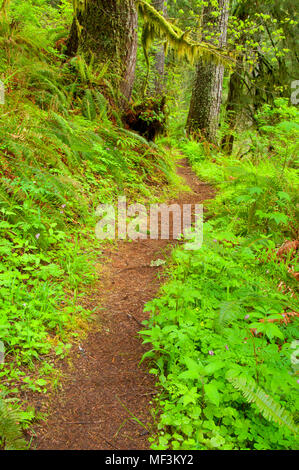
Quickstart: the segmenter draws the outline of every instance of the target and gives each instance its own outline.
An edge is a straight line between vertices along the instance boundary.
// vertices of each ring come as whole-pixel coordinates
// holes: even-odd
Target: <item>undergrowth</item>
[[[285,250],[279,258],[277,249],[286,241],[296,239],[298,235],[296,221],[298,208],[296,146],[298,134],[298,111],[279,100],[273,110],[267,107],[258,115],[259,133],[248,131],[241,135],[236,154],[230,157],[214,152],[205,152],[202,144],[183,140],[179,145],[199,177],[215,185],[217,192],[216,198],[208,204],[209,221],[204,223],[204,243],[200,250],[188,251],[182,246],[174,250],[168,274],[170,279],[162,289],[160,296],[147,304],[146,310],[151,312],[151,317],[141,335],[152,348],[144,357],[153,361],[151,372],[157,376],[161,394],[156,404],[158,433],[152,444],[152,449],[276,449],[298,449],[298,310],[297,285],[298,261],[293,250]]]
[[[20,394],[26,391],[43,392],[57,386],[58,380],[54,365],[57,358],[64,357],[80,334],[86,330],[94,313],[81,306],[81,299],[96,278],[96,262],[101,255],[102,245],[95,239],[96,207],[101,203],[113,203],[119,195],[126,195],[128,199],[143,200],[160,196],[162,187],[171,188],[176,181],[174,166],[169,154],[136,134],[123,128],[117,110],[113,108],[113,90],[106,77],[106,68],[101,68],[79,56],[69,60],[55,44],[68,34],[66,28],[71,22],[72,9],[70,3],[64,1],[54,8],[33,2],[22,2],[14,0],[8,17],[0,16],[0,76],[5,86],[5,104],[0,107],[0,337],[5,349],[5,361],[0,366],[1,393],[0,412],[0,448],[20,448],[23,442],[16,427],[15,438],[11,439],[14,429],[9,423],[17,416],[21,427],[27,423],[23,415],[18,410],[21,404]],[[11,402],[4,401],[6,397],[15,399]]]

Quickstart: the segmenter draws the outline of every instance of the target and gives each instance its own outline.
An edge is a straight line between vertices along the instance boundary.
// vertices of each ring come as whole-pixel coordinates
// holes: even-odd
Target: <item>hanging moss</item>
[[[193,64],[200,58],[206,62],[226,65],[231,67],[234,63],[233,56],[221,48],[205,42],[195,42],[190,37],[190,31],[183,31],[166,19],[153,7],[144,0],[137,0],[138,11],[143,18],[144,22],[142,38],[142,43],[148,65],[148,52],[151,45],[156,38],[165,40],[166,53],[168,48],[172,48],[178,56],[186,59]]]

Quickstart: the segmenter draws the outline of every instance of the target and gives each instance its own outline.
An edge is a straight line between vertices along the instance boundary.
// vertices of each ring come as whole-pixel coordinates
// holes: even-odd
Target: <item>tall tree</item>
[[[126,100],[130,99],[132,91],[135,75],[137,44],[137,12],[135,0],[87,0],[83,2],[75,2],[75,13],[67,46],[67,54],[72,56],[80,52],[84,53],[88,57],[94,56],[97,61],[104,62],[109,62],[109,69],[113,84],[121,93]]]
[[[168,21],[152,6],[145,0],[74,0],[75,13],[67,45],[67,53],[70,57],[82,52],[86,58],[92,57],[98,62],[109,63],[110,76],[115,90],[120,91],[124,98],[121,103],[123,105],[130,99],[134,82],[137,51],[137,26],[138,20],[137,7],[144,20],[143,47],[146,54],[151,44],[156,38],[167,41],[168,45],[176,51],[178,55],[186,57],[190,60],[194,60],[201,56],[208,60],[213,59],[220,61],[222,57],[219,48],[205,42],[194,42],[188,38],[188,33],[184,32]]]
[[[201,59],[197,65],[187,124],[187,129],[190,134],[202,134],[208,141],[216,143],[217,135],[217,131],[219,123],[220,108],[222,97],[224,69],[223,65],[219,64],[207,64]],[[219,15],[216,26],[218,34],[218,46],[222,47],[226,45],[227,31],[229,12],[229,0],[218,0],[219,10]],[[205,25],[213,22],[213,7],[210,5],[204,8],[203,15]]]
[[[157,51],[155,55],[155,68],[156,72],[154,84],[155,84],[155,94],[159,96],[163,94],[165,82],[165,50],[163,44],[159,46]],[[166,0],[154,0],[153,5],[155,9],[165,16],[166,14]]]
[[[228,96],[226,106],[226,122],[228,129],[228,133],[224,135],[222,139],[221,146],[224,152],[231,154],[233,149],[234,139],[234,131],[236,130],[237,122],[237,118],[240,111],[241,101],[241,97],[243,85],[242,69],[243,65],[243,57],[239,56],[237,60],[235,71],[231,74],[229,82],[228,91]]]
[[[228,94],[226,106],[226,122],[228,129],[228,133],[223,136],[221,144],[222,148],[226,153],[231,154],[233,149],[234,139],[234,132],[236,128],[238,115],[240,114],[242,89],[244,85],[244,80],[242,75],[244,58],[242,52],[237,57],[236,66],[230,77],[228,88]],[[232,11],[232,15],[243,22],[248,18],[248,7],[245,3],[241,2],[236,5],[234,10]],[[246,39],[246,34],[243,30],[238,36],[238,44],[243,44]]]

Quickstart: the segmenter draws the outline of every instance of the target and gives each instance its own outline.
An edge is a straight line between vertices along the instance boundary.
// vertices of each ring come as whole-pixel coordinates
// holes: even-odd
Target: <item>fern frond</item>
[[[279,403],[275,402],[273,398],[268,395],[253,381],[249,384],[245,377],[227,377],[228,381],[232,384],[234,388],[241,392],[243,396],[248,403],[254,403],[263,416],[269,421],[271,421],[286,427],[295,434],[298,434],[298,427],[296,426],[290,413],[283,407]]]
[[[122,134],[123,134],[131,138],[136,142],[136,141],[139,143],[148,147],[150,146],[149,142],[143,137],[140,135],[132,131],[125,129],[119,128],[119,133]]]
[[[82,113],[85,118],[91,121],[95,120],[96,116],[96,107],[93,96],[92,92],[90,89],[86,89],[84,95],[82,102]]]
[[[138,10],[144,21],[144,26],[142,38],[143,47],[147,56],[147,51],[155,38],[165,40],[172,49],[176,52],[179,57],[183,57],[192,63],[193,63],[200,58],[205,61],[231,66],[233,63],[233,58],[227,54],[224,50],[206,42],[198,42],[192,41],[189,37],[189,32],[184,32],[170,22],[152,6],[143,0],[137,0]]]
[[[103,94],[96,90],[94,90],[93,94],[97,110],[100,120],[107,121],[108,117],[107,115],[108,111],[108,104],[106,99]]]
[[[214,324],[216,332],[221,332],[221,330],[230,324],[234,322],[239,315],[242,310],[241,309],[241,304],[240,300],[235,299],[230,301],[225,301],[220,304],[220,309],[219,314],[216,316]]]

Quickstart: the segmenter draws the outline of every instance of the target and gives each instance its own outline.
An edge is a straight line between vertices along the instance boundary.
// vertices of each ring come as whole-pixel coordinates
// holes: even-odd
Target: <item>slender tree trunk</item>
[[[155,93],[158,97],[163,94],[165,85],[165,54],[164,45],[162,44],[159,48],[156,54],[155,59],[155,64],[156,74],[154,83],[155,87]],[[167,8],[165,0],[154,0],[152,5],[157,9],[155,10],[161,12],[165,17]]]
[[[238,115],[241,110],[242,95],[244,83],[243,56],[242,54],[237,57],[237,63],[236,68],[230,77],[228,95],[226,107],[226,120],[229,130],[227,134],[223,138],[221,144],[222,148],[226,153],[231,154],[233,149],[234,140],[234,136],[233,132],[236,128]],[[245,22],[249,15],[249,11],[245,2],[236,6],[235,10],[233,11],[233,15],[237,17],[241,21]],[[239,39],[240,44],[244,45],[245,36],[241,35]]]
[[[242,76],[242,68],[243,58],[244,57],[240,56],[237,61],[237,66],[236,71],[232,73],[229,83],[229,89],[226,108],[226,121],[228,125],[230,132],[223,137],[221,145],[223,150],[230,155],[232,153],[234,141],[234,136],[233,131],[235,130],[237,123],[237,119],[238,113],[240,109],[240,104],[243,85]]]
[[[201,61],[197,66],[189,113],[187,123],[187,129],[190,134],[199,135],[203,135],[208,141],[216,143],[219,123],[220,109],[222,97],[224,69],[222,65],[211,64],[206,65]],[[220,14],[216,30],[220,33],[218,46],[223,47],[226,43],[229,8],[229,0],[219,0],[219,8]],[[205,22],[211,21],[211,6],[205,12]]]
[[[82,53],[88,58],[93,55],[96,61],[104,63],[109,62],[109,70],[112,83],[121,93],[126,100],[130,99],[134,82],[137,50],[137,12],[134,0],[87,0],[84,7],[78,9],[72,25],[67,47],[67,52],[71,57],[77,53]]]

